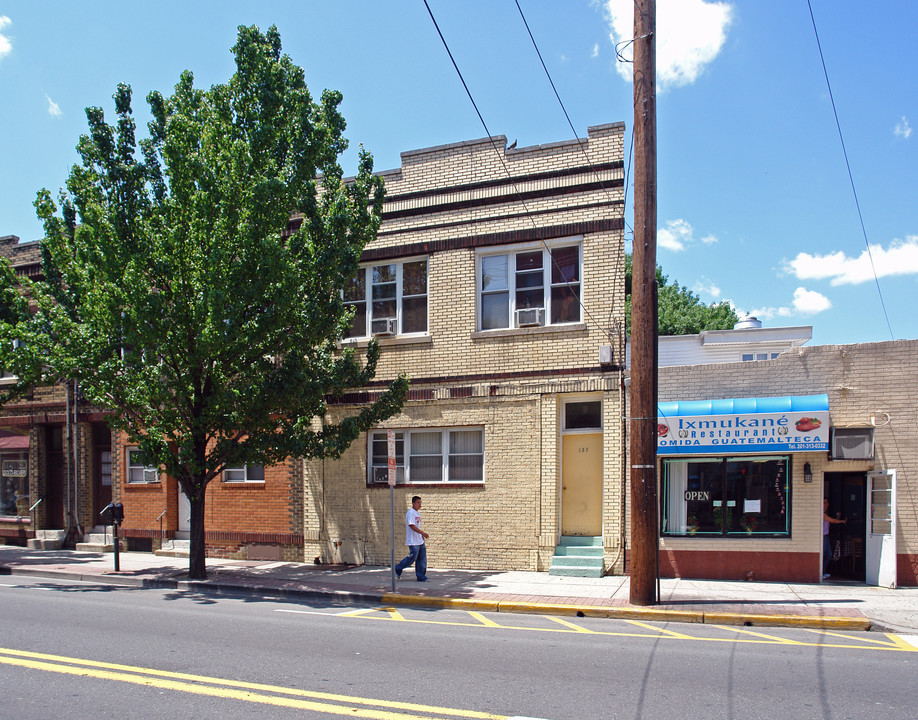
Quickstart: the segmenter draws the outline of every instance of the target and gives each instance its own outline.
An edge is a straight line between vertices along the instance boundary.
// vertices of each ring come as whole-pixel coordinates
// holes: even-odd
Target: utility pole
[[[658,551],[656,451],[657,447],[657,343],[658,317],[656,283],[656,234],[657,220],[656,199],[655,0],[634,0],[634,65],[633,69],[635,172],[633,260],[632,267],[632,337],[630,403],[630,459],[631,537],[630,560],[630,603],[643,606],[657,603]]]

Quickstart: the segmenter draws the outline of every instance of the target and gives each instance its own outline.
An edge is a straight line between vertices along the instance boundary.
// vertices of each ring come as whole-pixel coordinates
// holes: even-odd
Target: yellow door
[[[589,434],[566,434],[562,436],[562,472],[561,525],[562,535],[597,536],[602,535],[602,433]]]

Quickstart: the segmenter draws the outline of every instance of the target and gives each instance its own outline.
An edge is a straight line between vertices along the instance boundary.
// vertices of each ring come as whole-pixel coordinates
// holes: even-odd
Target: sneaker
[[[823,579],[827,579],[831,577],[830,574],[826,573],[822,575]]]
[[[400,570],[396,569],[395,571],[395,575],[397,579],[400,579],[402,574]]]
[[[429,579],[425,577],[426,578],[418,578],[417,582],[429,582]]]

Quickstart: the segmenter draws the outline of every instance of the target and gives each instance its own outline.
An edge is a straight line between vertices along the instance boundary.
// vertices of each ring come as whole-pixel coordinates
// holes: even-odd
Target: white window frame
[[[575,325],[583,322],[584,274],[583,237],[574,237],[535,243],[529,243],[506,246],[479,251],[476,258],[476,294],[477,316],[476,327],[483,332],[517,329],[517,310],[526,308],[517,308],[517,280],[516,259],[518,255],[538,251],[542,251],[542,290],[543,326]],[[558,323],[552,323],[552,288],[564,286],[577,286],[579,290],[577,305],[577,319]],[[578,272],[576,282],[552,284],[552,251],[576,247],[578,252]],[[504,327],[483,328],[483,295],[508,292],[508,324]],[[507,256],[507,289],[488,292],[483,287],[483,265],[485,258]]]
[[[134,447],[126,449],[126,483],[134,485],[145,484],[152,484],[161,482],[159,467],[137,464],[132,464],[132,457],[134,453],[140,454],[139,448]],[[140,479],[131,479],[139,474]]]
[[[222,473],[222,481],[225,483],[238,484],[265,484],[264,465],[258,464],[246,464],[238,466],[225,466]],[[257,468],[260,468],[260,478],[258,472],[251,472]]]
[[[429,334],[430,288],[430,262],[428,256],[419,256],[410,258],[372,263],[360,266],[358,274],[363,273],[364,279],[364,296],[362,300],[349,300],[345,298],[345,307],[361,304],[365,305],[365,318],[366,326],[364,335],[345,335],[345,339],[365,339],[373,336],[372,327],[373,320],[382,320],[392,316],[373,317],[373,272],[374,268],[394,265],[396,270],[395,318],[397,335],[420,336]],[[421,331],[403,332],[403,309],[404,301],[423,297],[426,301],[425,329]],[[406,295],[404,291],[403,272],[405,264],[424,262],[426,266],[426,292],[422,294]]]
[[[450,427],[424,427],[395,429],[397,459],[396,468],[396,484],[401,485],[460,485],[467,484],[482,485],[485,481],[485,435],[483,426],[454,426]],[[406,463],[406,458],[411,459],[411,437],[417,434],[441,432],[440,454],[441,460],[441,471],[440,480],[412,480],[410,462]],[[373,450],[374,440],[384,445],[387,441],[387,430],[376,429],[368,431],[367,438],[368,485],[385,485],[388,481],[387,457],[374,465],[374,455]],[[451,455],[481,455],[481,479],[449,479],[449,463]],[[478,432],[481,439],[481,453],[450,453],[450,435],[454,432]],[[427,453],[422,456],[431,457],[432,454]],[[399,445],[402,451],[399,456]]]

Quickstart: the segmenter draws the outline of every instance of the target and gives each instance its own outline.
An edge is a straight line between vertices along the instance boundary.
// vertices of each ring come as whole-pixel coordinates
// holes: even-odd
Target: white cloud
[[[698,240],[694,237],[692,225],[683,219],[667,221],[665,228],[657,229],[657,243],[659,247],[676,252],[684,250],[689,245],[699,242],[706,244],[712,244],[718,241],[714,235],[709,234]]]
[[[597,43],[596,45],[595,43],[591,53],[591,58],[595,58],[598,57],[599,53],[599,44]]]
[[[797,314],[804,315],[816,314],[829,309],[833,306],[827,297],[816,291],[810,291],[803,287],[799,287],[794,291],[793,307]]]
[[[48,111],[49,115],[54,116],[61,116],[62,112],[58,104],[51,99],[47,94],[45,94],[48,104]]]
[[[912,128],[910,126],[906,117],[902,116],[901,120],[896,125],[894,129],[894,134],[898,137],[905,139],[909,138],[912,132]]]
[[[657,67],[657,80],[660,90],[693,83],[720,52],[726,40],[726,33],[733,16],[733,6],[726,2],[711,2],[704,0],[658,0],[656,18],[657,41],[656,45]],[[617,46],[633,39],[633,0],[605,0],[605,7],[612,43]],[[619,62],[616,67],[620,75],[631,82],[632,63]],[[630,61],[633,57],[633,48],[622,45],[618,50]]]
[[[9,37],[5,33],[0,32],[0,59],[11,52],[12,48],[12,43]],[[11,21],[9,17],[0,15],[0,31],[3,31],[6,27],[10,25]]]
[[[772,320],[776,318],[791,318],[797,316],[803,316],[814,315],[828,310],[832,307],[832,303],[827,297],[816,291],[808,290],[804,287],[798,287],[794,292],[792,303],[788,305],[776,307],[762,307],[751,310],[747,313],[761,320]]]
[[[721,289],[706,277],[702,277],[692,288],[694,292],[700,295],[704,295],[705,294],[714,298],[719,298],[721,293]]]
[[[874,281],[874,270],[877,278],[901,275],[918,275],[918,235],[908,235],[905,240],[893,240],[887,249],[877,245],[871,246],[870,256],[864,249],[858,256],[849,258],[842,250],[823,255],[800,253],[792,260],[785,263],[784,269],[800,280],[822,280],[829,279],[832,286],[858,284]]]

